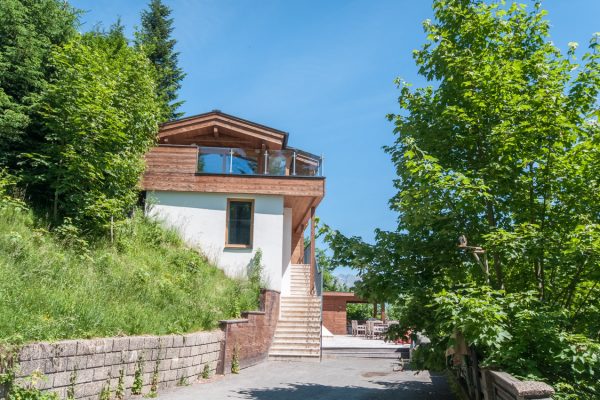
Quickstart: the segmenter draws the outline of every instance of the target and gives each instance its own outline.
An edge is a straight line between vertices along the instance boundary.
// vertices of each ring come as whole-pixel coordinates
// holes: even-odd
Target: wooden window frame
[[[236,249],[249,249],[253,247],[254,216],[255,204],[255,199],[249,198],[227,198],[226,215],[225,238],[225,248]],[[236,202],[246,202],[251,204],[250,232],[250,242],[248,245],[242,244],[231,244],[228,242],[229,236],[230,207],[231,201]]]

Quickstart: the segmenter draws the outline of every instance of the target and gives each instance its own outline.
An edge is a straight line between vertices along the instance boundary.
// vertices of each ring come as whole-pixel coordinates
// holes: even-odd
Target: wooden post
[[[310,214],[311,221],[310,242],[310,293],[314,295],[315,287],[315,254],[316,250],[315,241],[315,207],[311,207]]]
[[[381,303],[381,318],[382,322],[386,322],[385,307],[385,303]]]
[[[373,304],[373,318],[377,318],[377,304],[375,301]]]

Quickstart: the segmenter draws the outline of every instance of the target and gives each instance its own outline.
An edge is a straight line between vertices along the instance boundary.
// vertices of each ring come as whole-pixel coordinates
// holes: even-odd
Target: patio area
[[[405,348],[407,349],[411,346],[408,344],[396,344],[392,342],[386,342],[381,339],[370,339],[363,336],[341,335],[337,335],[325,336],[324,334],[322,342],[322,348],[325,349],[351,348],[360,349],[398,349]]]
[[[341,335],[335,335],[325,336],[324,334],[322,341],[322,355],[323,359],[347,358],[361,358],[382,359],[395,360],[396,368],[401,370],[410,357],[410,345],[406,344],[396,344],[392,342],[386,342],[381,339],[370,339],[363,336]]]

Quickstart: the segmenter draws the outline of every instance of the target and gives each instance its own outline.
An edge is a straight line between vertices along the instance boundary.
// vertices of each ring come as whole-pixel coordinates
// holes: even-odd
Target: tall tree
[[[155,141],[158,127],[159,104],[156,97],[153,69],[144,54],[129,46],[118,28],[106,33],[94,32],[86,34],[53,51],[50,60],[55,69],[54,78],[41,94],[39,112],[44,142],[29,155],[37,177],[34,184],[46,202],[53,204],[54,215],[60,218],[68,217],[92,234],[102,232],[113,217],[118,220],[126,216],[137,201],[137,186],[144,167],[143,156]]]
[[[397,232],[378,232],[375,246],[332,231],[327,235],[336,261],[366,269],[370,288],[405,299],[407,323],[435,338],[485,322],[500,328],[479,331],[498,335],[478,341],[492,353],[501,348],[513,358],[505,357],[500,365],[517,373],[541,376],[554,382],[564,379],[596,394],[594,374],[600,369],[597,357],[588,359],[589,373],[572,363],[565,369],[549,363],[548,352],[558,359],[566,353],[556,349],[580,346],[582,354],[598,344],[584,344],[589,339],[599,340],[600,315],[595,305],[600,299],[600,183],[597,176],[600,165],[599,95],[600,91],[600,34],[591,38],[588,50],[579,61],[576,43],[570,43],[565,55],[551,42],[546,14],[538,0],[524,4],[477,0],[433,0],[435,19],[424,23],[427,42],[413,54],[420,74],[434,84],[417,89],[398,78],[400,113],[388,117],[395,125],[395,143],[386,148],[396,167],[396,195],[389,204],[400,215]],[[483,259],[477,261],[472,251],[462,251],[456,246],[460,235],[466,235],[469,246],[483,247],[488,254],[489,274]],[[506,290],[510,297],[503,298],[501,293],[490,295],[487,289],[461,293],[458,288],[487,286]],[[524,309],[501,322],[499,308],[514,309],[526,304]],[[538,328],[540,343],[557,344],[553,349],[537,346],[530,340]],[[510,333],[515,334],[514,344],[503,342]],[[478,318],[476,311],[484,311],[491,319]],[[538,303],[526,295],[535,292]],[[565,372],[562,378],[550,370]],[[509,325],[516,319],[521,325]]]
[[[179,53],[175,51],[176,40],[172,38],[173,26],[173,20],[170,16],[172,10],[160,0],[150,0],[149,9],[142,12],[141,17],[141,28],[136,35],[136,43],[145,53],[156,69],[157,79],[157,94],[161,101],[162,117],[165,121],[180,117],[184,113],[178,112],[178,108],[182,105],[183,101],[177,101],[178,91],[181,86],[181,82],[185,76],[184,72],[178,66],[178,57]]]
[[[52,67],[48,60],[52,46],[65,44],[76,33],[77,13],[66,2],[57,0],[1,0],[0,5],[0,166],[16,167],[18,154],[32,141],[37,140],[36,129],[29,129],[35,117],[33,113],[41,92],[47,83]]]

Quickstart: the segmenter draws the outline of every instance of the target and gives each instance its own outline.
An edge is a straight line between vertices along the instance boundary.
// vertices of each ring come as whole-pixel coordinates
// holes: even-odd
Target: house
[[[262,253],[262,262],[267,289],[281,292],[280,315],[270,353],[271,358],[312,358],[320,356],[321,301],[319,295],[314,254],[314,221],[315,211],[325,195],[325,179],[322,175],[322,157],[288,146],[288,133],[214,110],[207,113],[168,122],[160,126],[157,145],[146,156],[147,167],[142,182],[150,214],[178,230],[188,244],[200,249],[228,275],[234,277],[245,276],[251,260],[259,248]],[[310,249],[305,256],[304,234],[308,230],[310,238]]]

